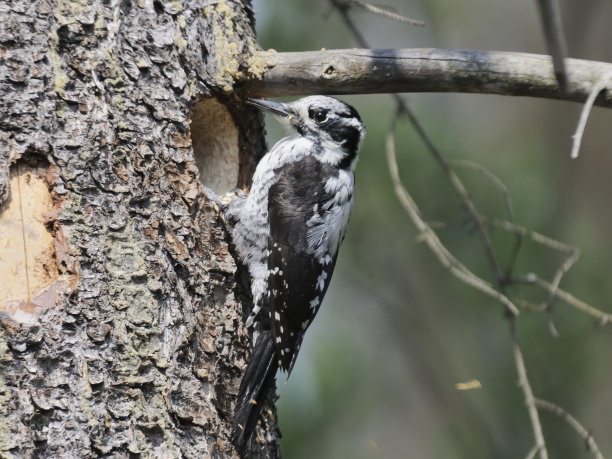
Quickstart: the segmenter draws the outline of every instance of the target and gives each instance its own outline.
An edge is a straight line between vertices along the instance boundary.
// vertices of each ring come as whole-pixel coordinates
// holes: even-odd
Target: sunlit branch
[[[251,67],[258,69],[265,68],[260,78],[247,80],[242,83],[242,89],[248,96],[267,97],[315,94],[356,94],[426,92],[447,92],[497,94],[501,95],[539,97],[584,102],[595,84],[612,71],[612,64],[602,62],[573,59],[565,59],[569,80],[567,92],[561,91],[555,76],[550,56],[511,52],[470,50],[416,49],[350,49],[297,52],[279,52],[267,51],[258,53],[252,58]],[[595,100],[595,105],[612,108],[612,91],[602,91]]]

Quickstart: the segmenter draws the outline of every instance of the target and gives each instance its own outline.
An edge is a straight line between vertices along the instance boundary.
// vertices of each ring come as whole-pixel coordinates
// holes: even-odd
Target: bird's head
[[[334,164],[341,168],[354,168],[358,151],[365,135],[365,126],[356,110],[348,104],[335,98],[324,96],[309,96],[292,102],[286,103],[257,99],[248,99],[249,104],[270,112],[278,118],[281,122],[300,135],[312,139],[320,148],[319,154],[324,155],[323,160]]]

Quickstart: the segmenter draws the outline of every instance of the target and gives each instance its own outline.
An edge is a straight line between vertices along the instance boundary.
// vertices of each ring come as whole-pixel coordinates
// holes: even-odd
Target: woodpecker
[[[223,214],[240,261],[250,273],[253,307],[245,323],[252,333],[253,351],[241,382],[234,417],[234,442],[244,456],[249,449],[259,412],[274,384],[275,376],[279,368],[290,376],[305,333],[319,309],[330,282],[340,247],[345,235],[354,197],[354,171],[365,132],[365,126],[354,108],[340,100],[324,96],[311,96],[289,103],[282,103],[249,98],[250,105],[270,112],[289,128],[291,134],[276,143],[257,165],[248,195],[240,191],[233,192],[230,199],[225,199]]]

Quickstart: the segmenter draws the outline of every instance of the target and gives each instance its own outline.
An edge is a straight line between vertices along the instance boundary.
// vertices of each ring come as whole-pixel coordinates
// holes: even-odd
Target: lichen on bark
[[[250,299],[236,279],[234,260],[228,252],[225,230],[204,198],[191,144],[190,113],[197,102],[221,94],[237,130],[240,155],[228,156],[228,162],[242,161],[238,181],[246,182],[252,164],[247,153],[262,154],[264,146],[261,119],[243,109],[232,91],[236,77],[248,73],[248,58],[257,50],[250,4],[223,0],[207,7],[198,1],[168,2],[145,0],[134,2],[25,0],[0,3],[0,67],[6,78],[0,85],[0,111],[4,116],[0,129],[0,213],[13,198],[9,185],[10,170],[21,160],[45,165],[46,182],[54,207],[45,224],[55,244],[57,270],[76,279],[73,288],[49,308],[36,308],[36,325],[23,324],[6,312],[0,315],[0,455],[11,457],[126,457],[131,454],[159,457],[229,457],[236,455],[229,439],[234,399],[249,348],[241,313]],[[260,456],[278,456],[277,430],[269,418],[259,435]]]

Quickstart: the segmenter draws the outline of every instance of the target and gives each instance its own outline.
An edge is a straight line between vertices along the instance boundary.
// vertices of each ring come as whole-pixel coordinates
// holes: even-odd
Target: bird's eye
[[[323,110],[311,110],[310,115],[310,116],[315,122],[319,123],[323,123],[327,118],[327,111]]]
[[[325,121],[327,117],[327,114],[324,112],[320,111],[315,113],[313,118],[314,118],[315,121],[320,123],[321,122]]]

